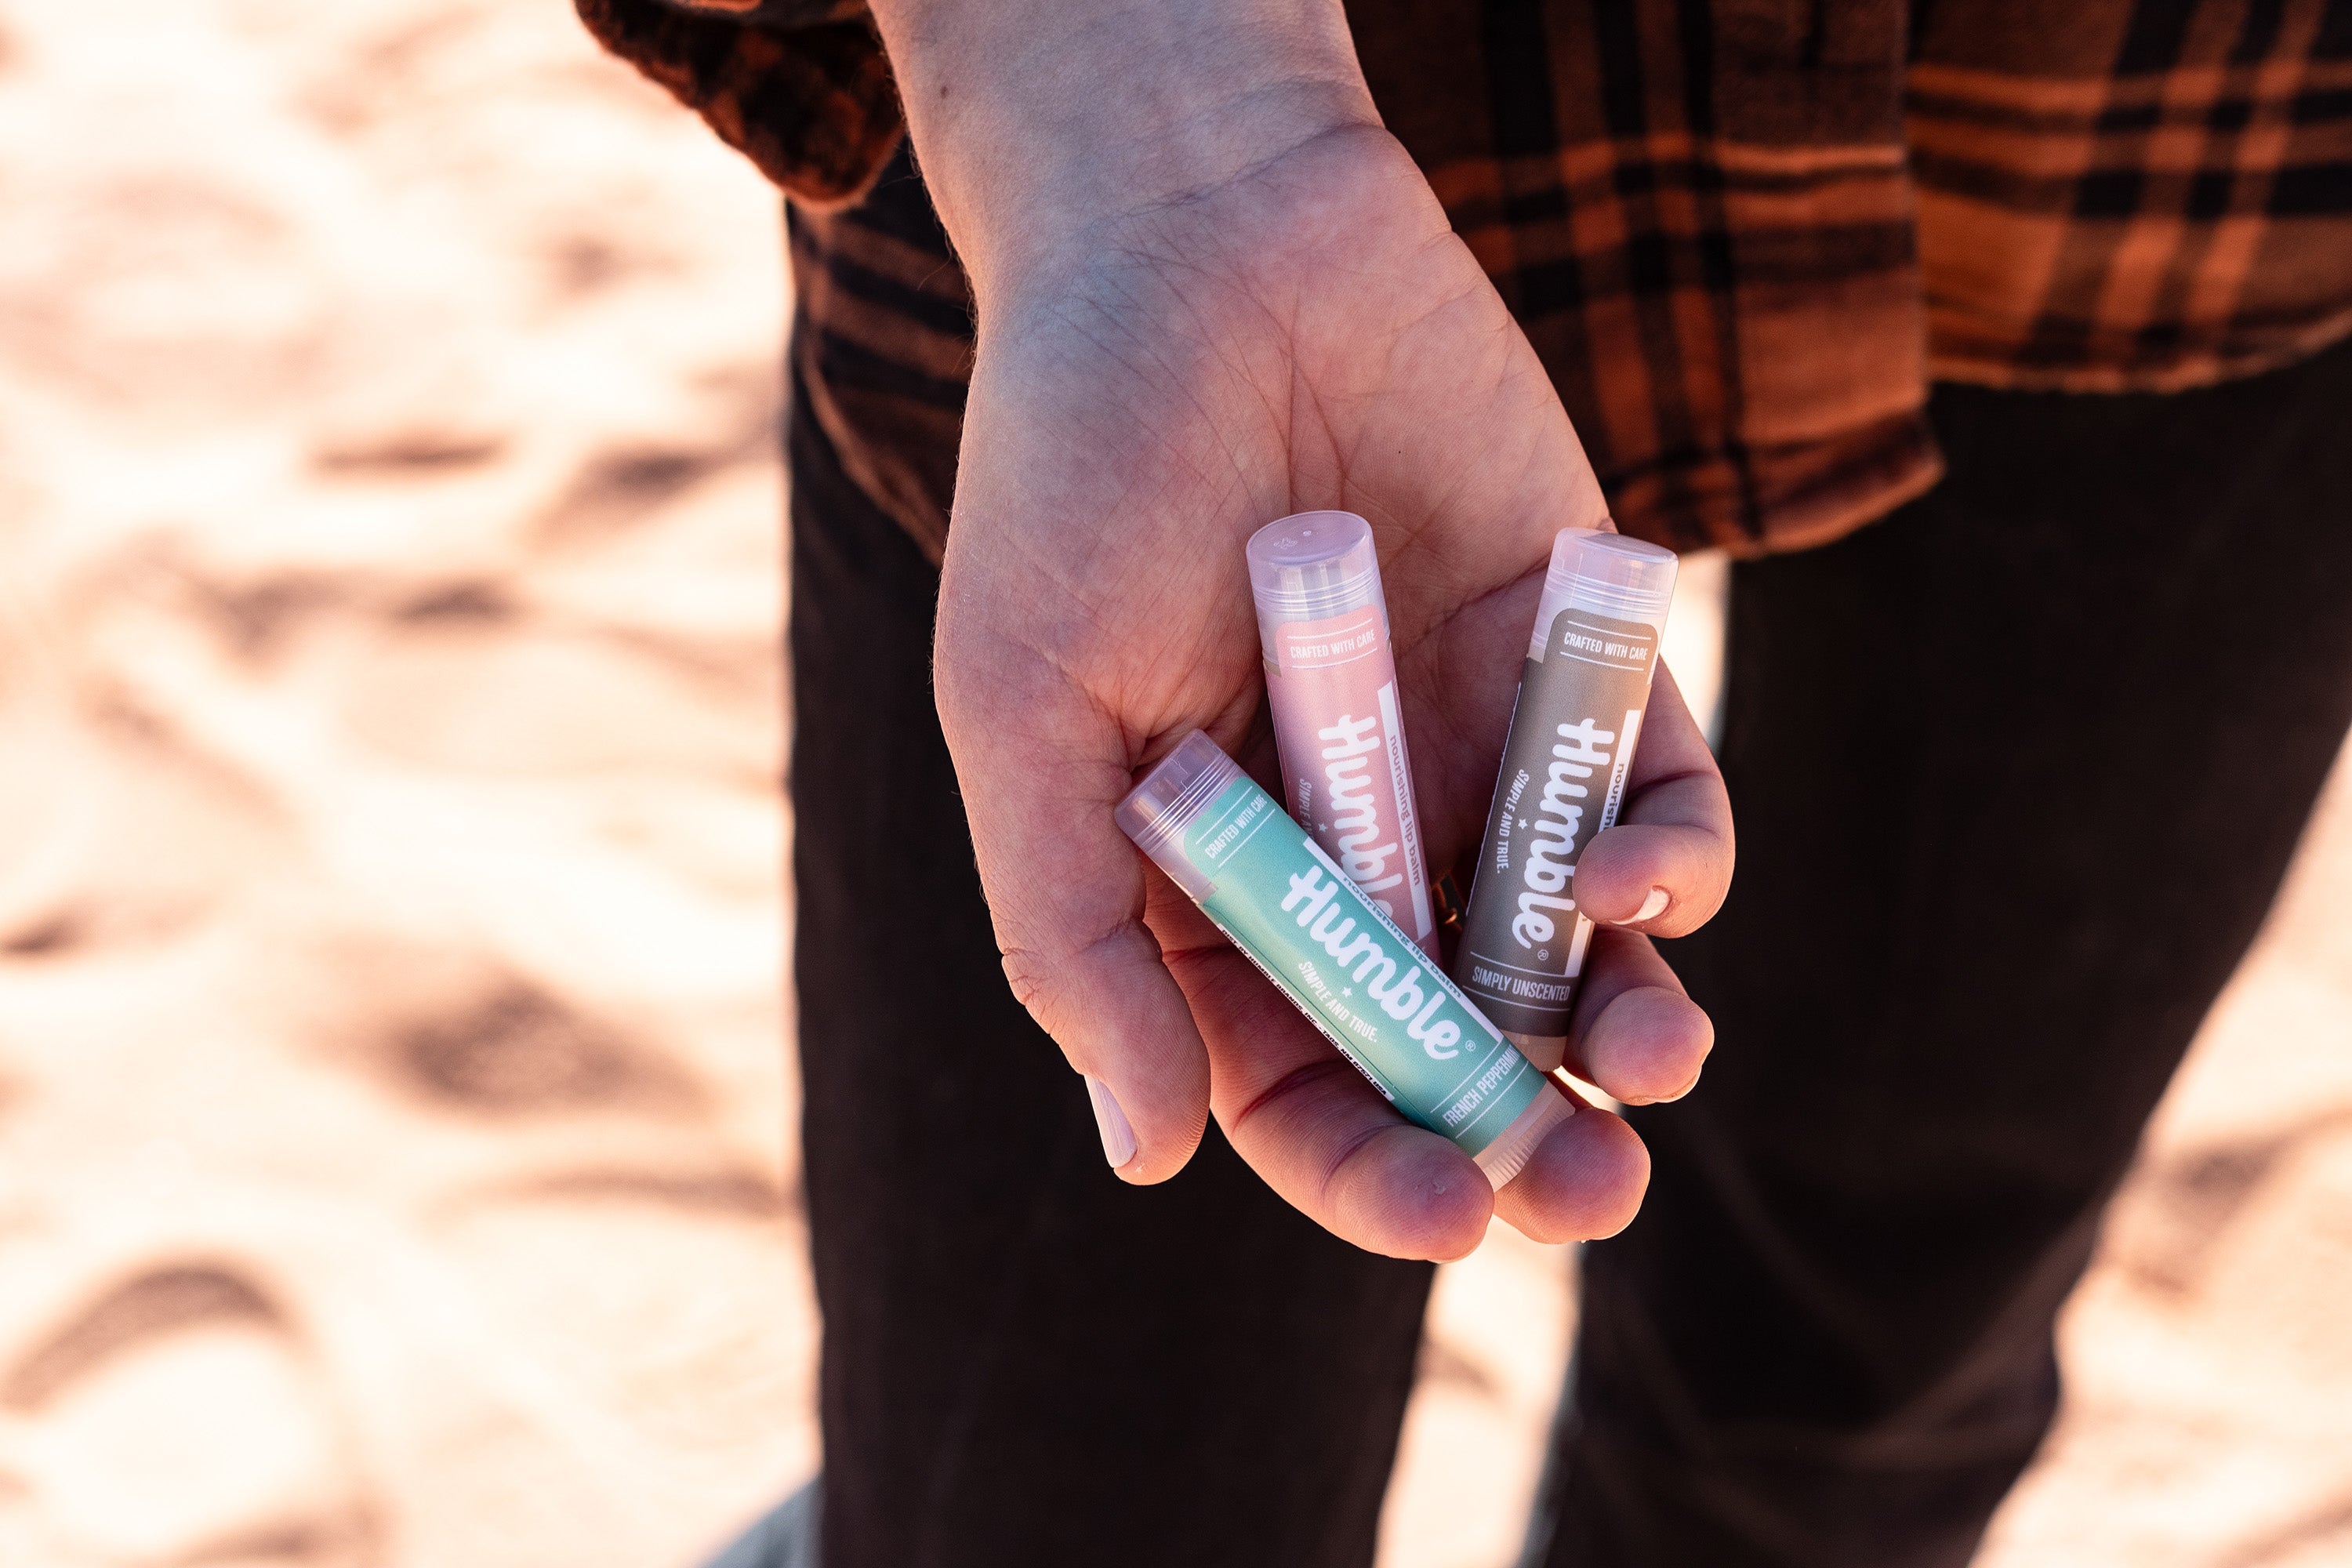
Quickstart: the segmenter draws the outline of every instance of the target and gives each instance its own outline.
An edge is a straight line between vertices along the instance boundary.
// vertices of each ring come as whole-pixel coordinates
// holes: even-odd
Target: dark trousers
[[[2074,398],[1939,388],[1932,410],[1951,473],[1931,495],[1836,545],[1734,572],[1723,761],[1739,822],[1740,869],[1724,913],[1669,955],[1718,1025],[1718,1048],[1690,1100],[1633,1113],[1657,1158],[1649,1202],[1626,1234],[1588,1248],[1577,1372],[1539,1513],[1561,1568],[1942,1568],[1961,1563],[2049,1425],[2060,1393],[2051,1331],[2157,1097],[2262,919],[2352,713],[2352,347],[2285,371],[2178,396]],[[823,1315],[824,1554],[830,1568],[1097,1564],[1316,1568],[1368,1563],[1432,1272],[1340,1245],[1275,1200],[1217,1136],[1165,1187],[1126,1189],[1105,1170],[1081,1082],[1011,999],[1000,973],[927,677],[937,573],[843,477],[821,436],[797,417],[792,429],[797,935],[807,1186]]]

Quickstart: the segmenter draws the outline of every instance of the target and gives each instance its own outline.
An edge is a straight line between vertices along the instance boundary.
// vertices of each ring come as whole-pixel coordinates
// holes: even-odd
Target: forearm
[[[919,158],[938,209],[984,302],[996,279],[1097,223],[1198,195],[1337,127],[1378,124],[1339,0],[873,0],[873,9],[892,58]]]

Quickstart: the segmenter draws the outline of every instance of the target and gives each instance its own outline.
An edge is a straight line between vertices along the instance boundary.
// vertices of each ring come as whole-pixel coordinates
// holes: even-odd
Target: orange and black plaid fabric
[[[1921,412],[1931,378],[2084,392],[2178,388],[2272,367],[2352,332],[2352,0],[1351,0],[1349,9],[1374,97],[1542,355],[1626,530],[1682,548],[1718,543],[1743,554],[1821,542],[1859,525],[1934,482],[1939,464]],[[853,0],[577,0],[593,31],[684,99],[793,195],[798,378],[856,479],[935,553],[943,542],[971,337],[970,298],[908,161],[882,49]]]

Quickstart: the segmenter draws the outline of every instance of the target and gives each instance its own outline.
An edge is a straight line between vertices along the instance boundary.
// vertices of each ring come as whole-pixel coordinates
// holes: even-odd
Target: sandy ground
[[[682,1568],[817,1464],[809,1404],[814,1337],[793,1165],[782,885],[780,481],[772,450],[782,299],[774,200],[748,168],[580,35],[561,1],[0,0],[0,1563]],[[2352,787],[2340,777],[2271,931],[2200,1046],[2064,1331],[2073,1395],[2063,1428],[1995,1531],[1996,1568],[2308,1568],[2352,1558]],[[1502,1233],[1442,1278],[1384,1552],[1397,1568],[1499,1568],[1510,1559],[1570,1331],[1567,1256]],[[1709,626],[1694,609],[1677,658],[1696,671]]]

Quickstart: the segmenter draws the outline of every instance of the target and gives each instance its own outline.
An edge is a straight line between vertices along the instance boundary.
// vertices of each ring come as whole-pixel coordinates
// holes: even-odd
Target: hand
[[[1342,1237],[1384,1254],[1445,1258],[1474,1249],[1496,1205],[1482,1173],[1447,1140],[1408,1125],[1118,832],[1110,813],[1139,769],[1199,724],[1266,779],[1274,770],[1243,543],[1257,526],[1292,510],[1344,507],[1371,521],[1381,549],[1423,828],[1434,867],[1475,850],[1549,547],[1558,528],[1602,522],[1603,499],[1541,365],[1417,171],[1362,106],[1313,91],[1244,157],[1230,119],[1202,134],[1212,174],[1108,206],[1091,185],[1075,220],[1002,227],[1003,213],[1069,210],[934,173],[944,214],[973,268],[982,327],[941,596],[937,689],[1009,978],[1076,1067],[1108,1087],[1136,1138],[1122,1177],[1156,1183],[1185,1163],[1213,1110],[1239,1152],[1286,1198]],[[1621,827],[1589,847],[1578,880],[1595,916],[1633,916],[1655,887],[1670,900],[1651,920],[1597,940],[1570,1044],[1571,1068],[1627,1101],[1671,1098],[1696,1076],[1712,1031],[1639,931],[1679,935],[1714,912],[1729,879],[1731,826],[1718,776],[1669,676],[1659,679]],[[1503,1199],[1504,1217],[1544,1240],[1609,1234],[1631,1219],[1647,1178],[1647,1155],[1622,1121],[1594,1109],[1559,1127]],[[917,111],[918,153],[940,164]]]

